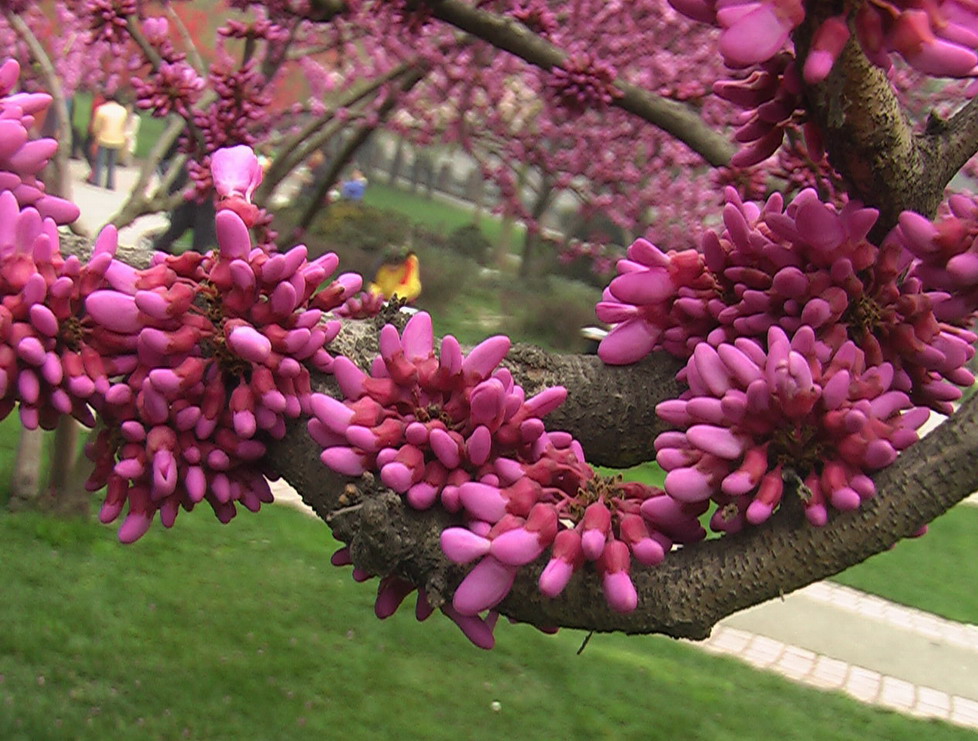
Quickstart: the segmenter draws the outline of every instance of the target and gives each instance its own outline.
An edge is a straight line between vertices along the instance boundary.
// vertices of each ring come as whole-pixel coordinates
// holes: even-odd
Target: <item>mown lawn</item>
[[[933,522],[925,536],[900,542],[890,551],[876,556],[834,577],[833,581],[884,597],[890,600],[943,616],[957,621],[978,624],[978,591],[975,586],[978,569],[976,565],[976,534],[978,530],[978,507],[960,504]]]
[[[370,615],[373,590],[327,564],[333,545],[323,524],[284,507],[272,506],[257,515],[242,514],[230,526],[221,526],[205,511],[181,515],[172,533],[157,526],[135,546],[118,545],[112,527],[53,520],[36,514],[0,514],[5,584],[0,614],[0,737],[6,740],[139,738],[258,739],[700,739],[712,741],[752,739],[966,739],[971,732],[863,706],[842,696],[807,689],[668,639],[596,635],[581,655],[576,654],[584,634],[571,630],[550,638],[525,626],[499,625],[495,651],[472,648],[451,623],[440,616],[418,625],[409,609],[382,623]]]
[[[382,176],[371,181],[364,197],[364,203],[379,208],[395,211],[409,217],[412,222],[438,232],[447,234],[458,228],[476,223],[482,232],[492,244],[497,244],[502,236],[502,222],[498,217],[485,210],[477,220],[474,210],[465,208],[438,198],[427,199],[422,189],[414,194],[407,189],[387,184]],[[521,243],[523,236],[523,227],[515,226],[512,237],[515,243]]]

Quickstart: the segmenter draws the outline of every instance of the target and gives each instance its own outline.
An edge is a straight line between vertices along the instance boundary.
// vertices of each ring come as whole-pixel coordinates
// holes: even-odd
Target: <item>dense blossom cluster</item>
[[[850,22],[855,29],[857,39],[867,57],[875,64],[885,69],[891,66],[890,53],[899,54],[908,64],[926,74],[955,77],[973,76],[978,72],[978,35],[974,30],[978,25],[978,11],[969,5],[951,0],[943,0],[923,6],[914,2],[867,2],[859,4],[855,10],[825,19],[816,30],[804,68],[805,81],[816,83],[825,79],[850,37]],[[806,11],[802,0],[764,0],[746,3],[718,2],[714,0],[669,0],[675,9],[695,20],[722,27],[719,48],[726,64],[736,69],[768,61],[784,48],[792,31],[805,19]]]
[[[103,40],[116,47],[120,46],[128,40],[129,36],[127,18],[136,14],[138,9],[136,0],[83,0],[83,7],[88,16],[91,29],[96,40]]]
[[[561,65],[552,68],[546,77],[545,88],[558,105],[571,112],[579,114],[590,109],[600,109],[605,107],[622,94],[614,85],[617,75],[616,69],[610,64],[585,53],[570,55]]]
[[[734,135],[735,140],[746,145],[730,161],[734,167],[749,167],[765,160],[780,148],[787,132],[800,126],[804,121],[802,86],[793,55],[783,52],[762,63],[745,79],[734,81],[719,81],[714,86],[714,93],[736,106],[747,110],[743,122]],[[804,129],[811,138],[810,149],[820,150],[819,138],[810,124]],[[819,160],[821,151],[813,157]]]
[[[323,348],[341,327],[323,316],[361,288],[360,276],[343,276],[321,291],[320,287],[339,263],[331,252],[309,263],[305,246],[278,255],[253,246],[245,220],[256,216],[250,198],[262,175],[256,157],[248,148],[218,150],[214,156],[214,180],[221,199],[217,220],[218,250],[175,257],[158,254],[149,268],[137,270],[115,259],[117,233],[110,225],[99,235],[89,262],[61,255],[57,222],[76,218],[76,207],[45,195],[34,177],[56,149],[52,140],[27,141],[30,116],[49,102],[48,96],[14,95],[0,100],[5,116],[0,134],[0,410],[3,417],[17,406],[24,426],[53,428],[62,414],[70,414],[86,425],[94,425],[96,411],[104,425],[88,452],[96,464],[88,485],[94,490],[108,486],[102,521],[113,521],[129,505],[119,538],[129,543],[144,534],[158,510],[165,525],[171,525],[180,506],[190,509],[206,498],[224,522],[234,515],[236,501],[253,510],[271,497],[259,463],[266,448],[257,436],[282,437],[286,420],[311,411],[309,366],[326,371],[333,360]],[[0,70],[8,89],[16,80],[16,64],[6,63]],[[35,205],[18,204],[19,195]]]
[[[817,339],[813,328],[804,325],[789,337],[779,326],[769,328],[766,344],[745,337],[713,347],[708,343],[698,344],[683,373],[689,389],[679,400],[660,403],[656,411],[665,420],[685,428],[684,432],[666,432],[656,439],[657,462],[669,472],[664,485],[670,496],[682,503],[714,502],[719,506],[710,523],[715,529],[728,532],[765,521],[782,500],[786,481],[801,480],[804,489],[798,490],[810,523],[823,526],[828,520],[828,504],[840,511],[852,510],[876,491],[869,474],[892,463],[898,452],[917,441],[916,429],[927,419],[928,410],[913,407],[907,394],[892,387],[894,372],[890,363],[867,367],[865,353],[849,340],[836,349]]]
[[[10,93],[16,87],[21,68],[15,60],[6,60],[0,67],[0,152],[0,190],[11,192],[20,207],[32,206],[43,218],[50,218],[57,224],[68,224],[79,217],[79,209],[75,204],[47,193],[38,175],[57,150],[57,142],[52,139],[30,140],[29,131],[35,124],[35,116],[41,114],[51,103],[51,97],[44,93]]]
[[[628,574],[633,560],[646,566],[660,562],[674,542],[692,542],[705,534],[696,520],[706,507],[676,504],[654,487],[599,478],[585,462],[582,448],[568,433],[547,431],[541,418],[564,401],[564,388],[549,388],[528,399],[507,369],[497,367],[511,345],[506,337],[490,337],[465,356],[454,337],[445,336],[436,355],[430,317],[422,312],[411,317],[401,334],[389,324],[380,333],[380,354],[367,375],[344,356],[335,357],[331,368],[345,400],[320,394],[313,395],[309,433],[323,448],[322,459],[332,470],[351,477],[376,470],[383,484],[403,495],[412,508],[425,510],[437,504],[460,517],[463,526],[449,528],[442,533],[442,546],[450,560],[462,564],[479,560],[457,589],[449,615],[472,618],[498,605],[508,593],[519,569],[549,551],[552,557],[540,580],[540,591],[553,598],[563,590],[575,570],[592,561],[603,576],[606,596],[611,608],[628,612],[636,607],[637,595]]]
[[[851,509],[873,491],[865,475],[891,463],[898,452],[917,439],[914,430],[927,418],[926,406],[945,413],[975,377],[965,366],[974,354],[975,335],[963,326],[975,310],[976,271],[971,271],[975,208],[970,199],[954,199],[955,214],[936,226],[916,214],[904,213],[900,229],[879,247],[866,239],[879,214],[852,202],[837,210],[806,189],[786,207],[778,194],[762,205],[742,201],[734,190],[728,188],[722,233],[706,232],[700,252],[665,253],[642,239],[631,246],[597,309],[599,318],[617,323],[598,349],[606,363],[630,363],[659,347],[689,360],[680,376],[691,388],[680,400],[659,405],[662,418],[688,429],[683,433],[666,433],[657,440],[658,461],[669,470],[665,490],[682,503],[712,498],[724,511],[712,524],[723,529],[765,519],[781,499],[783,469],[790,466],[807,487],[806,504],[811,522],[825,523],[827,502],[837,509]],[[947,260],[958,253],[966,269],[957,272]],[[902,243],[931,261],[914,263]]]

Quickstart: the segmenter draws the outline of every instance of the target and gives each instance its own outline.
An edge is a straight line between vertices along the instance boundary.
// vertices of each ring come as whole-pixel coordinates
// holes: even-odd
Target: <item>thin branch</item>
[[[939,181],[949,182],[959,171],[978,151],[978,97],[974,97],[949,120],[932,119],[924,136],[928,143],[930,167],[936,169],[935,178]]]
[[[377,110],[374,122],[362,124],[347,141],[334,159],[329,169],[312,195],[312,199],[302,215],[296,228],[296,234],[303,234],[322,210],[322,204],[329,190],[338,178],[340,173],[359,148],[388,116],[393,112],[401,96],[409,91],[429,73],[427,66],[418,64],[401,79],[400,91],[390,92]]]
[[[69,174],[68,160],[71,154],[71,124],[66,101],[60,79],[49,56],[31,29],[20,15],[7,11],[4,18],[20,39],[24,42],[40,69],[45,86],[52,98],[53,111],[49,111],[48,115],[56,115],[58,126],[57,135],[58,149],[53,160],[55,171],[54,188],[50,188],[53,194],[71,200],[71,180]]]
[[[412,65],[402,64],[365,86],[348,91],[347,97],[337,102],[329,112],[307,123],[302,129],[282,143],[279,149],[280,153],[274,160],[255,195],[256,203],[267,202],[283,179],[334,134],[333,130],[322,132],[326,125],[335,120],[337,110],[354,106],[386,84],[390,83],[406,73]],[[315,136],[318,131],[321,135]]]
[[[208,67],[200,53],[198,48],[192,36],[180,16],[171,4],[166,4],[165,9],[167,14],[176,27],[192,64],[201,75],[206,75],[208,71]]]

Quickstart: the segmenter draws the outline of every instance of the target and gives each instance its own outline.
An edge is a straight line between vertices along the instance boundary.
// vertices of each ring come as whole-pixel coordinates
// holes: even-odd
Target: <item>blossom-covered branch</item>
[[[457,0],[427,0],[421,4],[432,16],[545,70],[563,70],[570,60],[570,55],[514,20]],[[727,165],[734,151],[728,140],[706,124],[694,111],[680,103],[662,97],[622,80],[611,78],[607,81],[613,85],[616,92],[608,97],[609,104],[630,112],[649,122],[683,142],[710,164],[716,166]],[[338,4],[315,2],[311,3],[315,16],[337,10]]]

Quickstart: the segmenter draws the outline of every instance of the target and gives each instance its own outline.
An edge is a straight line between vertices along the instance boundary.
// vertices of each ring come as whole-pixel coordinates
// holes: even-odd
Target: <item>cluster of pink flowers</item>
[[[826,78],[850,37],[850,24],[855,28],[857,40],[868,58],[879,67],[890,69],[890,53],[899,54],[909,65],[928,75],[962,77],[978,75],[978,32],[978,11],[969,5],[951,0],[940,0],[923,7],[917,2],[885,2],[874,0],[857,5],[855,10],[825,19],[815,31],[803,71],[806,82],[817,83]],[[670,4],[681,13],[695,20],[719,26],[723,29],[720,39],[720,50],[726,64],[735,69],[765,62],[783,50],[792,31],[802,23],[806,12],[802,0],[753,0],[749,2],[718,0],[670,0]]]
[[[798,128],[805,120],[801,80],[798,75],[794,57],[789,52],[783,52],[762,63],[745,79],[733,81],[718,81],[714,86],[715,95],[747,111],[742,124],[734,133],[735,140],[745,145],[730,161],[733,167],[749,167],[765,160],[779,149],[787,132]],[[820,137],[811,125],[805,125],[806,136],[811,137],[810,149],[818,150],[817,158],[821,157]]]
[[[108,523],[129,507],[118,535],[128,543],[144,534],[158,511],[165,525],[172,525],[180,506],[190,509],[206,498],[224,522],[234,515],[236,502],[255,510],[271,496],[259,464],[266,448],[257,436],[283,437],[286,419],[311,413],[309,366],[328,371],[333,360],[324,348],[341,326],[324,315],[361,289],[360,276],[343,275],[322,291],[318,289],[339,264],[332,252],[309,263],[304,246],[279,255],[253,246],[243,215],[254,217],[249,198],[262,177],[256,156],[244,147],[214,153],[214,179],[220,199],[217,220],[219,251],[175,257],[158,254],[150,267],[139,271],[115,259],[117,232],[110,225],[98,236],[90,261],[61,256],[57,220],[75,219],[78,209],[45,195],[34,177],[55,151],[51,140],[27,141],[31,115],[50,100],[44,96],[15,95],[0,99],[4,116],[0,132],[0,417],[18,407],[24,426],[53,428],[66,413],[87,425],[94,425],[96,411],[105,425],[88,451],[95,462],[90,489],[108,488],[100,518]],[[16,64],[0,66],[0,77],[8,90],[16,80]],[[53,213],[54,218],[18,201],[18,195]]]
[[[879,213],[850,202],[840,209],[822,202],[813,190],[804,190],[786,208],[779,194],[762,205],[742,201],[733,189],[727,189],[723,232],[706,232],[700,252],[664,253],[642,239],[632,245],[596,310],[600,319],[618,324],[603,341],[598,353],[608,363],[630,363],[659,348],[690,360],[680,376],[691,387],[681,400],[661,404],[659,414],[687,431],[662,435],[656,442],[660,464],[670,470],[665,491],[683,503],[713,498],[725,514],[712,522],[721,529],[764,520],[781,499],[783,469],[790,466],[809,488],[806,503],[812,523],[825,523],[827,502],[838,509],[850,509],[873,492],[865,475],[891,463],[897,452],[916,440],[916,428],[927,418],[926,406],[946,414],[975,376],[964,366],[974,356],[974,333],[943,320],[954,316],[962,326],[975,309],[976,270],[951,295],[952,254],[965,254],[961,262],[971,268],[976,209],[969,199],[954,200],[955,213],[937,227],[916,214],[903,214],[900,229],[879,247],[867,239]],[[915,264],[903,244],[933,260]],[[945,241],[956,245],[941,253]]]
[[[614,85],[617,75],[616,69],[610,64],[587,53],[576,53],[567,57],[561,65],[552,67],[546,75],[544,80],[546,92],[557,105],[573,113],[579,114],[590,109],[600,109],[606,107],[623,94]]]
[[[324,302],[316,290],[339,264],[331,252],[309,263],[304,245],[276,255],[253,246],[247,225],[237,213],[260,180],[260,165],[248,147],[218,150],[214,156],[214,176],[221,201],[217,217],[218,250],[202,255],[191,251],[178,257],[158,255],[153,267],[121,275],[109,289],[92,292],[84,302],[89,317],[105,331],[106,340],[92,347],[127,371],[125,378],[110,389],[96,407],[107,424],[90,452],[97,465],[89,483],[93,489],[109,486],[101,517],[106,523],[115,519],[128,502],[128,512],[119,537],[129,543],[147,531],[157,510],[165,526],[171,526],[181,505],[188,510],[206,498],[223,522],[234,516],[236,501],[255,511],[272,497],[258,462],[266,452],[258,433],[280,439],[286,432],[286,421],[311,412],[309,365],[326,372],[333,360],[323,347],[339,332],[340,323],[324,320],[324,311],[341,303],[348,291],[359,291],[360,280],[345,276],[324,291],[332,299]]]
[[[935,223],[914,212],[905,212],[901,215],[899,226],[890,236],[914,255],[919,262],[914,266],[914,276],[920,279],[928,290],[934,291],[934,312],[939,320],[965,326],[964,320],[978,309],[978,204],[972,196],[955,195],[948,199],[947,210]],[[970,344],[975,341],[969,331],[964,337]]]
[[[549,550],[552,557],[539,582],[545,595],[558,596],[576,570],[591,561],[603,576],[607,601],[614,610],[634,610],[638,598],[629,576],[633,559],[646,566],[660,562],[674,542],[690,542],[704,535],[696,520],[705,508],[675,504],[658,489],[599,478],[586,463],[580,445],[568,433],[547,431],[541,418],[562,403],[566,392],[558,386],[527,399],[507,369],[497,367],[511,346],[507,337],[490,337],[465,356],[454,338],[446,335],[436,356],[430,316],[421,312],[410,319],[401,334],[390,324],[380,332],[380,354],[367,375],[342,355],[333,360],[332,371],[345,400],[314,394],[311,404],[315,417],[308,422],[309,433],[323,448],[322,459],[332,470],[351,477],[376,470],[381,481],[418,510],[438,505],[461,518],[461,525],[442,532],[442,550],[459,565],[479,560],[458,587],[447,613],[467,631],[479,620],[478,634],[491,636],[491,611],[507,596],[519,570]],[[384,581],[377,612],[387,614],[391,588],[403,599],[408,590],[401,579]]]
[[[558,27],[557,17],[544,0],[514,0],[512,7],[509,11],[509,14],[533,32],[545,38],[549,37]]]
[[[84,0],[83,4],[84,10],[89,15],[89,23],[93,33],[94,40],[104,41],[113,46],[122,46],[129,38],[127,23],[127,18],[136,14],[138,9],[136,0]]]
[[[43,218],[50,218],[57,224],[68,224],[79,217],[79,209],[75,204],[47,193],[43,184],[37,177],[57,150],[58,144],[52,139],[30,140],[29,131],[35,124],[35,115],[42,113],[51,103],[51,97],[44,93],[11,93],[17,83],[20,73],[20,65],[12,59],[0,64],[0,190],[11,192],[20,207],[32,206]]]
[[[152,110],[155,117],[164,117],[173,112],[184,117],[191,116],[192,107],[200,97],[205,81],[189,63],[182,61],[162,62],[154,75],[145,80],[137,78],[133,78],[133,85],[137,98],[137,104],[140,108]]]
[[[836,349],[818,339],[810,325],[799,328],[790,337],[777,325],[768,331],[766,344],[745,337],[713,346],[707,343],[698,344],[683,373],[689,388],[680,399],[659,404],[657,414],[686,431],[664,433],[656,439],[657,462],[669,472],[664,483],[668,494],[682,504],[713,501],[719,506],[710,523],[714,529],[729,532],[765,521],[782,500],[789,471],[807,487],[798,492],[810,523],[823,526],[828,521],[828,504],[840,511],[852,510],[876,491],[869,474],[892,463],[898,452],[917,441],[916,429],[929,417],[928,409],[913,406],[907,393],[893,388],[894,372],[890,363],[868,366],[865,355],[851,340]]]

